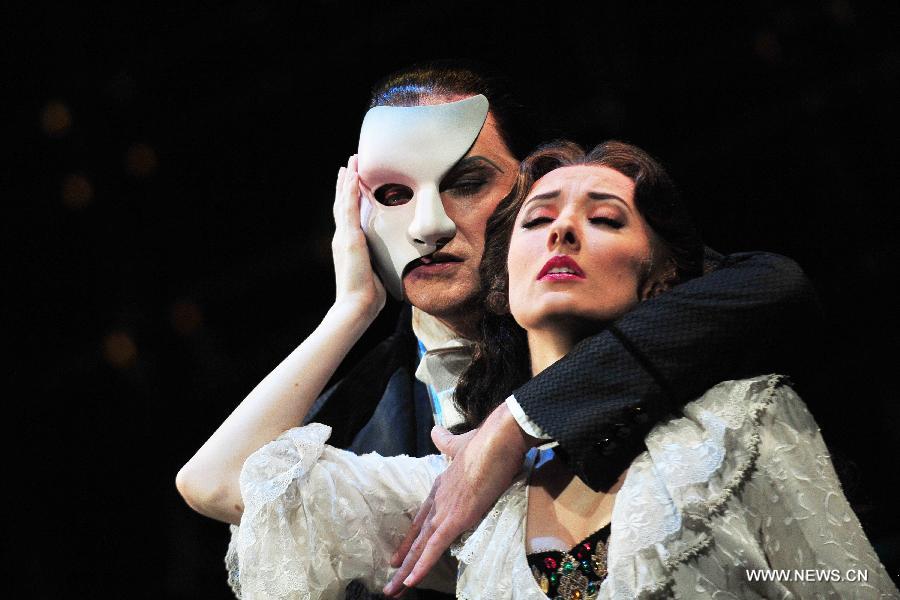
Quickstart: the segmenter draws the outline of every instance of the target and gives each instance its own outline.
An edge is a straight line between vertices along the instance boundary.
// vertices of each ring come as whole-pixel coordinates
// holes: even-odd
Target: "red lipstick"
[[[585,278],[585,274],[575,260],[569,256],[565,255],[558,255],[549,259],[539,273],[537,280],[569,281]]]

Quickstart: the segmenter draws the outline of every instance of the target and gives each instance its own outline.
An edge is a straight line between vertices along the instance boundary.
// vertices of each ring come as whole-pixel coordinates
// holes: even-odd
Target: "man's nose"
[[[409,236],[416,245],[428,247],[430,251],[444,245],[455,236],[456,230],[455,224],[447,215],[444,209],[440,195],[437,188],[425,188],[420,191],[417,198],[414,218],[408,229]]]
[[[551,225],[548,235],[548,250],[555,250],[564,247],[572,251],[576,251],[580,250],[580,233],[577,228],[571,217],[564,215],[560,215]]]

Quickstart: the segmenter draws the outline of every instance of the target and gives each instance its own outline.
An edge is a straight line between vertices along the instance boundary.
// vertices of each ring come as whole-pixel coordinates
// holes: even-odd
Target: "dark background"
[[[380,76],[418,60],[445,57],[473,58],[494,64],[516,80],[542,120],[585,144],[615,137],[636,143],[663,159],[681,185],[711,246],[724,252],[761,248],[792,256],[804,267],[819,293],[826,313],[822,345],[796,347],[818,374],[821,391],[807,399],[836,457],[845,488],[873,543],[895,578],[900,568],[900,526],[895,499],[898,428],[893,287],[896,279],[897,117],[900,58],[897,3],[867,4],[846,1],[734,3],[727,12],[656,1],[633,7],[548,2],[533,6],[484,2],[369,2],[362,6],[320,0],[269,5],[245,1],[207,2],[188,8],[127,1],[100,8],[60,2],[5,9],[3,94],[15,102],[5,115],[3,197],[12,214],[2,219],[8,344],[7,461],[14,491],[7,491],[7,552],[23,597],[228,598],[223,565],[228,528],[192,513],[175,493],[174,474],[246,393],[316,325],[333,297],[330,212],[335,173],[354,148],[369,88]],[[391,327],[397,306],[390,306],[363,346]]]

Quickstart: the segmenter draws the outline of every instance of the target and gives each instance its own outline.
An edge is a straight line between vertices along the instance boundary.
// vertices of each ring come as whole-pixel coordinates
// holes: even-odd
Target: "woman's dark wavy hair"
[[[636,146],[617,141],[604,142],[587,153],[575,142],[557,141],[538,148],[521,163],[516,182],[509,195],[502,200],[487,223],[485,249],[480,267],[481,299],[483,311],[471,365],[463,374],[456,389],[455,400],[466,420],[460,431],[476,427],[508,396],[531,377],[530,361],[525,331],[509,315],[507,258],[514,223],[520,208],[533,184],[544,175],[557,168],[580,165],[606,166],[621,173],[633,180],[635,206],[656,235],[654,247],[654,263],[647,274],[650,278],[642,288],[643,299],[654,296],[681,282],[703,273],[703,244],[670,176],[658,161]]]
[[[498,132],[512,154],[520,160],[539,142],[541,132],[535,129],[533,115],[517,98],[512,81],[496,72],[488,66],[468,61],[454,60],[444,60],[417,64],[389,75],[375,85],[371,92],[369,108],[377,106],[418,106],[433,98],[445,99],[482,94],[488,99],[491,113],[497,126]]]

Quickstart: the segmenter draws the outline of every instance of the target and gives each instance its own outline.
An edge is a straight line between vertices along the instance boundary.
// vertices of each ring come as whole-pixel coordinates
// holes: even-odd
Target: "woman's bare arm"
[[[384,305],[386,293],[371,268],[364,235],[359,226],[359,186],[355,156],[339,172],[334,210],[336,230],[332,244],[336,275],[336,300],[314,332],[257,385],[178,473],[176,483],[179,492],[193,509],[209,517],[229,523],[239,523],[243,508],[239,487],[240,471],[248,455],[301,422],[347,353],[369,326]]]

